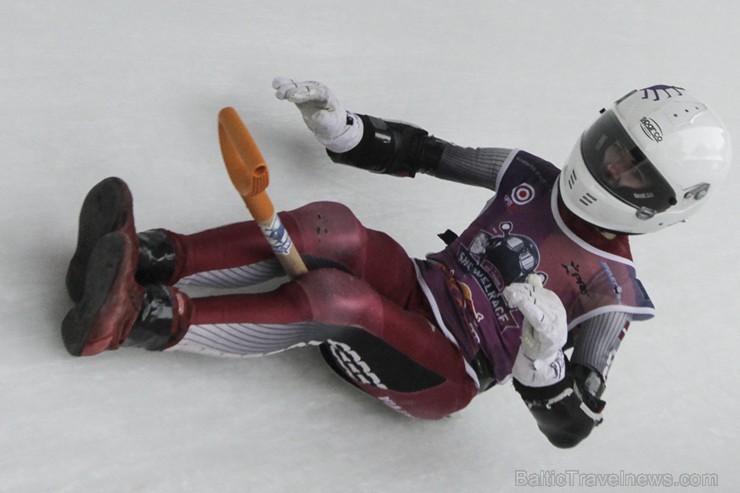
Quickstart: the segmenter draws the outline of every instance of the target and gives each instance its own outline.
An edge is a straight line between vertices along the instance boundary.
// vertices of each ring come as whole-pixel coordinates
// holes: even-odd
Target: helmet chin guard
[[[729,132],[717,115],[698,99],[680,87],[660,85],[629,93],[602,112],[601,116],[583,133],[566,162],[559,179],[560,193],[567,208],[586,221],[605,230],[634,234],[653,232],[682,221],[699,209],[709,195],[714,193],[728,172],[731,160],[731,145]]]

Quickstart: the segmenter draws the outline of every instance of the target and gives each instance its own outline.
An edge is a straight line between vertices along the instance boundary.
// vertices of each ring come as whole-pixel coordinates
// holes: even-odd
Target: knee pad
[[[300,233],[294,240],[302,253],[341,264],[348,270],[357,274],[362,270],[367,241],[367,231],[351,210],[343,204],[332,202],[315,202],[285,214],[284,222]]]

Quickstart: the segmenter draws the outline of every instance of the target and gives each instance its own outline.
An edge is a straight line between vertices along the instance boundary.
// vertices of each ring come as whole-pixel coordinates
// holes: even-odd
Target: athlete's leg
[[[284,274],[254,221],[249,221],[216,228],[191,235],[183,235],[163,230],[152,230],[135,234],[132,194],[125,182],[117,178],[107,178],[95,186],[87,195],[80,213],[77,247],[67,273],[67,286],[73,300],[79,301],[84,290],[88,260],[98,241],[107,233],[119,231],[130,237],[139,251],[136,278],[142,284],[160,283],[173,284],[180,280],[209,285],[233,287],[255,284]],[[280,215],[300,252],[306,255],[309,267],[341,264],[343,268],[364,279],[394,301],[404,304],[410,286],[400,286],[388,278],[407,278],[414,266],[402,248],[385,234],[366,229],[347,207],[337,203],[319,202]]]
[[[408,305],[410,293],[416,287],[413,262],[401,246],[386,234],[365,228],[346,206],[331,202],[319,202],[306,205],[296,210],[280,213],[280,217],[298,249],[308,260],[309,265],[329,261],[330,265],[338,266],[365,280],[383,295],[403,306]],[[181,280],[183,284],[195,284],[226,287],[234,287],[254,284],[282,275],[282,270],[254,220],[215,228],[189,235],[166,232],[175,247],[177,263],[172,282]],[[399,284],[398,280],[411,281]]]
[[[478,390],[466,372],[463,359],[456,347],[423,315],[401,308],[377,293],[369,284],[346,273],[331,269],[322,269],[285,284],[272,293],[230,295],[189,300],[192,313],[187,334],[171,349],[212,354],[259,355],[278,352],[294,347],[323,344],[335,368],[359,388],[397,410],[416,417],[431,419],[441,418],[466,406]]]

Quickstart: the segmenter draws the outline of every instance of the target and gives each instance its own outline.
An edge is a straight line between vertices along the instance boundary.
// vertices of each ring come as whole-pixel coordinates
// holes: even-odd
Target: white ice
[[[71,305],[62,280],[75,243],[77,212],[87,190],[104,176],[121,175],[133,189],[138,230],[161,226],[188,233],[247,217],[223,169],[216,132],[216,114],[223,106],[235,106],[250,127],[272,168],[271,198],[283,210],[324,199],[346,202],[368,226],[389,232],[416,257],[440,248],[439,231],[464,228],[488,199],[488,192],[424,177],[413,180],[377,176],[330,163],[291,105],[275,100],[269,83],[275,75],[323,80],[351,110],[418,123],[440,137],[463,145],[520,147],[561,164],[581,132],[601,108],[631,89],[664,82],[695,89],[722,115],[740,143],[740,79],[736,0],[584,1],[569,2],[340,0],[76,1],[4,0],[0,5],[0,226],[0,492],[458,492],[537,491],[547,489],[516,483],[517,472],[573,481],[547,491],[595,491],[583,484],[599,473],[626,477],[640,473],[716,475],[720,485],[693,491],[737,491],[740,420],[737,239],[739,174],[736,168],[711,202],[691,221],[654,235],[634,238],[633,251],[640,275],[660,312],[654,321],[632,325],[610,374],[604,424],[576,449],[562,451],[549,445],[511,385],[494,389],[451,418],[438,422],[411,421],[349,387],[325,366],[314,348],[263,359],[223,359],[125,349],[86,359],[68,356],[58,335],[60,322]]]

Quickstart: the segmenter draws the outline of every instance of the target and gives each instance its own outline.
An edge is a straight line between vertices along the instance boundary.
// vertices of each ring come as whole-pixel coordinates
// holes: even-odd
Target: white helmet
[[[608,109],[585,131],[566,162],[559,179],[560,192],[567,208],[586,221],[605,230],[633,234],[653,232],[682,221],[696,211],[717,188],[729,170],[731,158],[731,145],[729,131],[713,111],[681,87],[658,85],[629,93]]]

